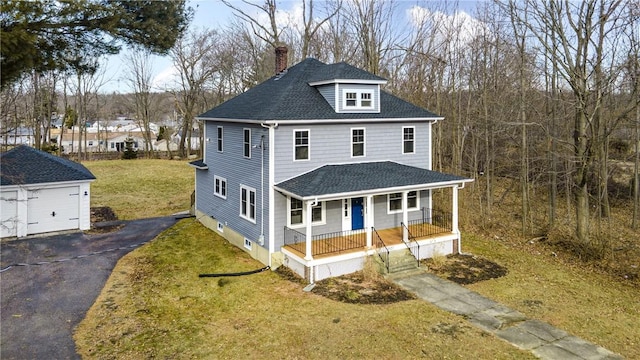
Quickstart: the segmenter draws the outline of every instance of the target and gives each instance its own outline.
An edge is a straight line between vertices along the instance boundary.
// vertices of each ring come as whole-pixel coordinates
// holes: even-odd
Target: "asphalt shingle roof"
[[[381,90],[380,95],[380,113],[337,113],[314,86],[309,86],[309,82],[336,79],[378,80],[383,80],[382,78],[344,63],[327,65],[313,58],[309,58],[286,70],[283,74],[277,75],[208,111],[198,117],[204,119],[238,119],[260,121],[274,120],[278,121],[295,120],[329,120],[352,119],[437,118],[438,115],[412,104]]]
[[[381,162],[359,163],[335,165],[326,165],[307,173],[280,183],[275,186],[279,188],[302,197],[310,197],[337,194],[362,192],[372,190],[424,185],[446,182],[471,181],[471,179],[401,164],[389,161]]]
[[[2,186],[15,185],[22,185],[44,183],[73,181],[92,180],[96,177],[83,165],[36,149],[25,145],[21,145],[0,155],[0,182]]]

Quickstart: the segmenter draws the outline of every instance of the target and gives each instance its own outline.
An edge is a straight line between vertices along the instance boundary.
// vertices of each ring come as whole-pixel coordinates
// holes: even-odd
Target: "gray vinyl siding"
[[[430,136],[429,132],[430,124],[426,122],[416,122],[414,123],[394,123],[310,125],[292,126],[280,124],[275,133],[275,170],[274,179],[276,184],[327,164],[338,164],[381,161],[393,161],[403,164],[423,168],[428,168],[430,163]],[[309,130],[310,155],[309,160],[297,161],[293,160],[294,147],[293,142],[294,130]],[[365,156],[351,158],[351,128],[365,128]],[[402,154],[402,126],[415,126],[415,154]]]
[[[197,206],[199,210],[213,217],[226,226],[242,234],[247,238],[253,241],[257,240],[261,232],[261,211],[264,211],[264,232],[265,240],[264,247],[268,248],[269,199],[268,194],[268,171],[269,167],[268,136],[268,131],[261,126],[205,121],[207,139],[205,160],[209,170],[196,170],[196,182]],[[245,219],[240,217],[240,188],[241,184],[256,190],[256,204],[255,224]],[[265,146],[264,157],[264,204],[261,204],[261,158],[262,150],[258,147],[251,149],[251,159],[243,157],[243,131],[246,127],[251,129],[251,138],[252,146],[260,145],[261,135],[264,135]],[[227,182],[227,198],[223,199],[214,195],[214,176],[225,178]],[[224,140],[224,147],[223,152],[217,152],[217,126],[223,126]]]
[[[335,87],[335,83],[330,85],[325,85],[316,87],[319,92],[332,107],[335,111],[336,109]]]

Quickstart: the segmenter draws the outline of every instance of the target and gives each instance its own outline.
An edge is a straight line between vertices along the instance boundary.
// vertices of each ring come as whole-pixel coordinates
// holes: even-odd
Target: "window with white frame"
[[[356,107],[357,105],[357,93],[355,92],[346,92],[345,95],[345,106],[348,107]]]
[[[244,238],[244,247],[249,250],[253,249],[252,248],[252,241],[246,238]]]
[[[368,92],[364,92],[360,94],[360,106],[366,108],[372,107],[372,93]]]
[[[352,157],[359,157],[365,155],[365,129],[361,128],[357,129],[352,129]]]
[[[373,98],[373,91],[369,90],[348,90],[344,92],[344,107],[349,110],[358,109],[374,109]]]
[[[402,128],[403,134],[403,154],[410,154],[415,152],[415,127],[404,127]]]
[[[294,130],[294,160],[309,160],[309,130]]]
[[[288,222],[290,227],[300,227],[306,225],[306,209],[302,200],[295,198],[289,198],[289,217]],[[312,206],[311,212],[312,220],[312,224],[324,224],[325,214],[324,202],[319,202],[314,206]]]
[[[217,129],[217,151],[219,152],[223,152],[223,128],[222,126],[218,126]]]
[[[227,195],[227,183],[226,179],[218,176],[214,176],[214,194],[219,197],[226,199]]]
[[[245,158],[251,158],[251,129],[243,129],[243,154]]]
[[[393,213],[402,212],[403,208],[402,207],[402,193],[396,193],[388,194],[388,212]],[[418,191],[410,191],[407,195],[407,211],[417,210],[419,207]]]
[[[290,218],[290,225],[294,226],[297,225],[301,225],[304,223],[303,210],[303,201],[295,198],[290,198],[290,212],[289,210]]]
[[[256,189],[248,187],[244,185],[240,185],[240,216],[245,219],[255,223],[256,217]]]

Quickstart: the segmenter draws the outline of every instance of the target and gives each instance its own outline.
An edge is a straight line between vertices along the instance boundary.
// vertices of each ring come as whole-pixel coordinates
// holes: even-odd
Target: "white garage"
[[[90,228],[90,182],[96,178],[81,164],[24,146],[20,146],[1,155],[0,173],[2,181],[2,188],[0,202],[1,237],[19,237],[35,234],[73,229],[86,230]]]

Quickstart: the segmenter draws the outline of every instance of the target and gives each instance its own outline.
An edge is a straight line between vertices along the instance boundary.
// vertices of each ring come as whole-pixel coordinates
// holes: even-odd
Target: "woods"
[[[473,197],[473,215],[480,228],[496,221],[496,210],[510,187],[519,193],[519,212],[513,221],[518,221],[522,238],[549,236],[558,226],[571,224],[574,250],[584,257],[603,258],[611,248],[611,239],[617,227],[638,227],[639,210],[640,38],[640,4],[637,0],[537,1],[533,0],[480,2],[474,9],[459,8],[455,3],[426,1],[411,5],[401,2],[365,0],[298,0],[294,6],[297,12],[279,8],[279,1],[223,1],[236,16],[225,26],[206,29],[191,28],[172,42],[169,52],[177,74],[173,82],[151,90],[143,56],[132,57],[131,79],[145,80],[127,90],[138,100],[123,108],[122,95],[101,95],[95,71],[34,67],[17,81],[5,76],[5,24],[20,11],[3,13],[3,52],[2,133],[25,125],[46,130],[53,113],[65,114],[70,123],[109,118],[125,112],[152,122],[151,114],[180,117],[180,156],[190,153],[189,134],[198,127],[195,116],[273,75],[274,47],[284,45],[289,48],[289,65],[310,56],[327,63],[344,61],[389,79],[386,90],[445,117],[434,126],[432,168],[477,178],[472,190],[464,196]],[[611,208],[616,205],[631,213],[626,223],[612,223]],[[82,63],[99,64],[99,53],[85,52]],[[124,32],[125,42],[137,39],[137,32]],[[149,92],[162,93],[162,100],[149,101]],[[25,54],[17,51],[6,59],[18,61]],[[620,176],[621,168],[632,169],[632,177]],[[157,50],[169,49],[164,41]],[[50,141],[42,136],[39,146]],[[184,17],[178,17],[177,25],[183,24]],[[83,81],[88,75],[95,81]]]

